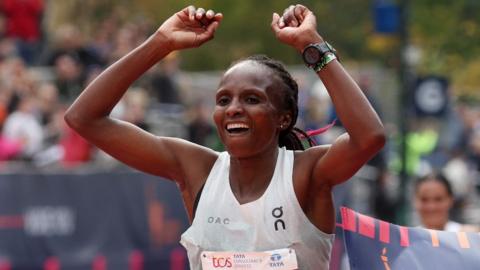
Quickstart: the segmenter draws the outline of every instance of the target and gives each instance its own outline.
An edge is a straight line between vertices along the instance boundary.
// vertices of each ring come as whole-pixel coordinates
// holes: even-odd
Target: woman
[[[415,184],[415,208],[419,216],[422,227],[429,229],[441,230],[453,232],[466,231],[478,231],[477,227],[470,225],[466,225],[450,220],[449,213],[454,203],[452,188],[450,183],[441,173],[431,173],[417,180]]]
[[[269,262],[288,269],[327,269],[334,232],[334,210],[331,192],[334,186],[347,180],[384,145],[385,138],[382,124],[362,92],[336,59],[332,51],[324,53],[315,67],[318,75],[325,84],[347,131],[331,145],[316,146],[304,151],[289,151],[303,148],[294,127],[297,116],[297,85],[280,63],[265,57],[254,57],[241,60],[230,67],[223,76],[216,94],[216,107],[213,115],[218,133],[227,151],[219,153],[181,139],[154,136],[124,122],[110,118],[109,113],[131,84],[148,69],[172,51],[199,46],[212,38],[223,17],[220,13],[190,6],[177,13],[164,22],[152,36],[137,48],[111,66],[87,87],[66,113],[65,120],[84,137],[119,160],[139,170],[173,180],[178,184],[192,225],[182,236],[182,243],[187,249],[192,269],[207,269]],[[316,30],[316,20],[312,12],[300,4],[286,9],[282,16],[274,13],[271,25],[277,39],[301,52],[310,44],[325,44]],[[193,207],[196,198],[198,202],[197,212]],[[254,264],[253,269],[264,269]]]

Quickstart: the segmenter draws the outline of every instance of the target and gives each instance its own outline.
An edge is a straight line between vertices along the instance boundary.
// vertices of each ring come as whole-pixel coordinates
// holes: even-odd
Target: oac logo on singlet
[[[207,222],[210,224],[221,224],[226,225],[230,224],[230,220],[229,218],[225,218],[210,216],[209,218],[208,216]]]
[[[281,228],[284,230],[286,230],[286,225],[283,219],[281,219],[283,215],[283,207],[281,206],[279,207],[277,207],[272,210],[272,216],[276,219],[274,223],[275,232],[276,231],[277,231]]]

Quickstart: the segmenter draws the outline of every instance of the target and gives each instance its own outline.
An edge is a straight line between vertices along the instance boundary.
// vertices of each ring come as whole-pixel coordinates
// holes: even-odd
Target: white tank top
[[[207,179],[201,195],[193,222],[187,231],[182,234],[180,243],[187,249],[191,270],[202,269],[200,256],[203,251],[265,251],[286,248],[295,249],[299,270],[324,270],[328,269],[334,234],[327,234],[321,231],[312,224],[302,210],[294,192],[292,178],[294,155],[292,151],[280,148],[272,180],[263,195],[257,200],[244,204],[239,204],[232,191],[229,182],[229,175],[230,157],[228,152],[221,152]]]

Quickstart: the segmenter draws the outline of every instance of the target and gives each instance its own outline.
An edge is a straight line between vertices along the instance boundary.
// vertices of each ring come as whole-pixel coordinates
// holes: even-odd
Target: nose
[[[226,112],[227,116],[231,117],[235,116],[240,115],[243,113],[243,107],[241,103],[238,99],[233,99],[228,106],[227,105]]]

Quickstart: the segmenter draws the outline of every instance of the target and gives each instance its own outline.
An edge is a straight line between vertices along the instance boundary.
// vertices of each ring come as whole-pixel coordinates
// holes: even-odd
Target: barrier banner
[[[342,221],[339,226],[343,228],[345,244],[352,270],[401,270],[405,269],[412,270],[450,270],[454,269],[471,270],[480,270],[480,233],[450,232],[431,230],[420,228],[405,227],[385,222],[356,212],[346,207],[340,208]]]
[[[89,269],[98,270],[187,269],[188,263],[184,249],[178,243],[180,234],[188,225],[178,189],[174,183],[144,174],[129,171],[121,173],[53,174],[0,174],[0,270],[31,269],[58,270],[62,269],[81,270]]]

